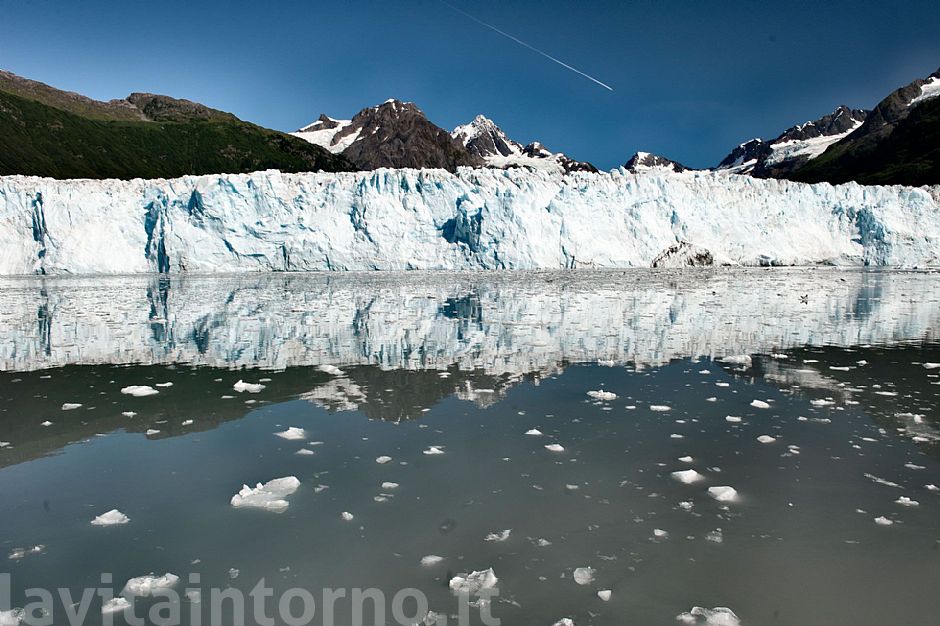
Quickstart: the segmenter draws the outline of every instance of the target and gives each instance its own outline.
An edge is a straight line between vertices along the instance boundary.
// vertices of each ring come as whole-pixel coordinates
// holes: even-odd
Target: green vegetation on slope
[[[23,79],[13,83],[6,76],[0,76],[0,175],[20,174],[61,178],[168,178],[191,174],[237,173],[273,169],[289,172],[312,171],[346,171],[355,169],[345,158],[295,137],[242,121],[232,115],[191,102],[147,94],[133,94],[127,100],[102,103]]]

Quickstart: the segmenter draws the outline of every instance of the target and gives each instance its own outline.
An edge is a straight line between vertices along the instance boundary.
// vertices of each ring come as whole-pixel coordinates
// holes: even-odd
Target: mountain
[[[794,173],[792,179],[805,182],[825,182],[838,183],[852,180],[865,184],[901,184],[916,185],[940,183],[940,69],[925,79],[919,79],[893,92],[878,104],[860,127]]]
[[[75,93],[64,91],[0,70],[0,175],[18,174],[64,178],[168,178],[191,174],[237,173],[271,169],[293,172],[325,170],[338,171],[353,169],[345,159],[283,133],[242,121],[230,113],[216,110],[197,103],[154,94],[135,93],[122,100],[97,101]]]
[[[688,170],[685,166],[677,162],[664,157],[646,152],[637,152],[622,166],[629,171],[636,173],[654,170],[659,171],[669,171],[678,173]]]
[[[537,141],[524,146],[508,137],[504,131],[491,120],[480,114],[471,123],[459,126],[451,133],[452,137],[459,142],[471,153],[482,158],[486,166],[502,169],[514,167],[527,167],[555,172],[566,173],[577,171],[597,172],[596,168],[588,162],[577,161],[562,153],[553,153]]]
[[[454,172],[458,166],[480,166],[483,162],[481,158],[471,153],[445,130],[430,122],[415,104],[392,99],[382,104],[361,110],[350,120],[336,120],[322,114],[316,121],[293,134],[298,137],[347,158],[360,170],[373,170],[379,168],[439,168]]]
[[[869,112],[864,110],[854,109],[842,105],[830,114],[819,119],[790,127],[773,140],[767,141],[756,138],[741,144],[720,162],[716,169],[763,178],[784,178],[821,154],[830,146],[845,138],[864,124]]]
[[[635,175],[621,170],[565,176],[522,168],[503,170],[462,168],[455,174],[441,170],[391,169],[369,172],[283,174],[275,171],[162,180],[99,181],[17,177],[0,177],[0,274],[128,273],[443,269],[447,270],[609,268],[713,264],[758,265],[845,265],[940,266],[940,188],[811,185],[710,172],[681,175],[664,170]]]

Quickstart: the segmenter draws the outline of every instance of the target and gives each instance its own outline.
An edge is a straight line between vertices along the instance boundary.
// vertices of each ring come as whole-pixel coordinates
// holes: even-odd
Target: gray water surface
[[[492,568],[499,581],[491,612],[506,625],[552,625],[565,616],[580,625],[668,625],[693,607],[730,607],[744,625],[872,626],[935,623],[940,612],[940,367],[940,273],[773,269],[676,272],[621,272],[4,279],[0,282],[0,443],[0,547],[11,556],[0,569],[11,574],[12,606],[22,608],[27,588],[98,587],[101,573],[112,573],[116,593],[130,577],[174,572],[181,596],[189,574],[199,572],[202,587],[251,589],[262,577],[278,593],[291,588],[377,588],[391,597],[405,586],[419,589],[438,614],[456,615],[459,602],[447,585],[455,575]],[[301,481],[284,512],[232,507],[230,500],[242,487],[288,475]],[[90,520],[116,507],[131,521],[101,528]],[[131,384],[152,386],[157,394],[138,398],[120,392]],[[335,624],[353,623],[349,603],[338,602]],[[685,485],[670,474],[692,468],[703,480]],[[738,497],[718,502],[707,490],[732,486]],[[304,428],[306,438],[290,441],[274,435],[290,427]],[[583,585],[574,580],[575,568],[593,568],[593,580]],[[265,386],[257,393],[235,391],[238,380]],[[182,596],[182,622],[191,623],[192,600]],[[102,623],[99,600],[85,623]],[[587,394],[598,389],[617,396],[599,400]],[[435,565],[421,565],[427,555],[444,557]],[[485,538],[512,529],[503,542]]]

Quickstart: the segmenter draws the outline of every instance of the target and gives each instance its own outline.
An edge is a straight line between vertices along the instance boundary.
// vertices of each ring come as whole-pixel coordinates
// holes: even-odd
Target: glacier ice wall
[[[940,188],[925,188],[812,185],[715,173],[615,172],[561,176],[539,171],[463,169],[454,175],[440,170],[378,170],[374,172],[285,174],[276,171],[157,180],[58,180],[16,176],[0,178],[0,274],[232,272],[286,270],[517,269],[648,267],[656,256],[681,241],[709,250],[717,263],[744,264],[932,265],[940,262]]]

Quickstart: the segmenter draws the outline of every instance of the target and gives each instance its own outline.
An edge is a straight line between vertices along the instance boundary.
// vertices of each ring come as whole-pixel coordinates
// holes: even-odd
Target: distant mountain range
[[[0,71],[0,174],[25,174],[66,178],[151,178],[278,169],[286,172],[368,170],[380,168],[440,168],[454,172],[458,167],[529,168],[559,174],[598,171],[593,165],[550,150],[537,141],[522,145],[483,115],[449,132],[431,122],[415,104],[392,100],[364,109],[348,120],[321,115],[316,121],[290,134],[264,128],[200,104],[159,95],[135,93],[122,100],[102,102]],[[733,174],[811,182],[920,185],[940,182],[940,71],[894,91],[871,111],[841,106],[819,119],[792,126],[771,140],[753,139],[738,145],[713,170]],[[662,156],[639,152],[623,165],[628,171],[685,171],[690,168]]]

